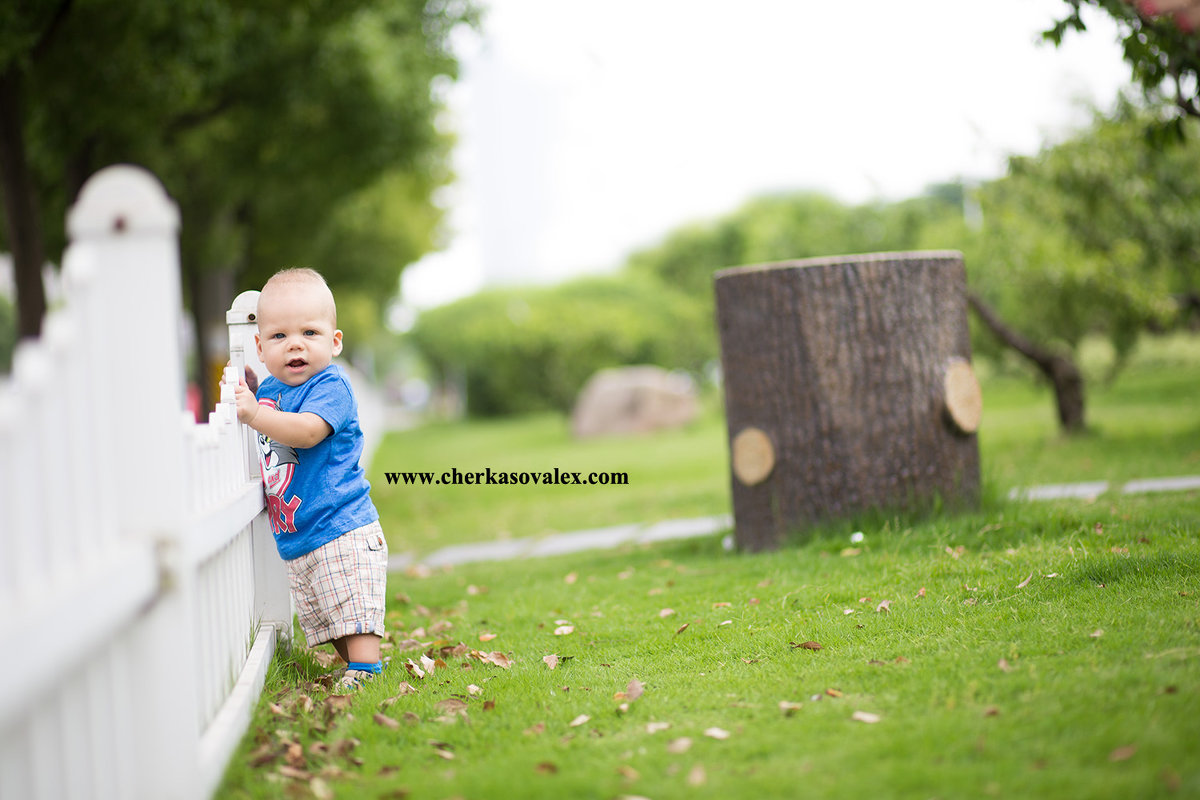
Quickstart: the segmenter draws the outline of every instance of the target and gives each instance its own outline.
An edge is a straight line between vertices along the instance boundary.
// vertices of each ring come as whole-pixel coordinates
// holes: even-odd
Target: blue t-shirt
[[[271,440],[263,434],[258,435],[260,464],[267,498],[270,522],[280,556],[285,560],[292,560],[313,551],[345,533],[379,519],[369,493],[370,486],[359,463],[364,440],[359,426],[357,404],[348,380],[338,365],[331,365],[300,385],[291,387],[271,375],[262,381],[256,394],[259,404],[292,413],[311,412],[325,420],[334,431],[312,448],[293,448]]]

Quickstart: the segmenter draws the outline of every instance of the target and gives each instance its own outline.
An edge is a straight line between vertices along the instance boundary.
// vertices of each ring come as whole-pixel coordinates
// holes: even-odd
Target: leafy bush
[[[697,371],[717,355],[713,320],[701,303],[655,281],[637,276],[613,276],[575,280],[552,287],[489,290],[422,314],[409,337],[441,378],[459,375],[465,378],[469,414],[495,415],[547,409],[568,410],[583,384],[598,369],[619,365],[654,364],[670,369]]]

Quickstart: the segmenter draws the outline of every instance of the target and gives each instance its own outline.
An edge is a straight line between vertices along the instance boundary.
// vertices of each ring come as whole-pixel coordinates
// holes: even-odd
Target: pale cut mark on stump
[[[767,434],[758,428],[748,427],[739,432],[732,442],[731,449],[731,459],[734,473],[741,483],[747,486],[753,486],[759,484],[769,476],[775,465],[774,449]]]
[[[966,360],[956,359],[949,364],[944,380],[944,398],[947,411],[954,424],[961,432],[969,434],[977,431],[981,422],[982,410],[982,397],[981,388],[970,364]]]

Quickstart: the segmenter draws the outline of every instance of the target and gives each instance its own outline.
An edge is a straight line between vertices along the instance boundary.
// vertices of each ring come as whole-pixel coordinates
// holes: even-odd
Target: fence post
[[[264,515],[259,515],[252,523],[252,541],[254,565],[255,611],[260,624],[273,626],[276,630],[276,641],[291,647],[293,610],[287,570],[279,556],[268,520]],[[258,358],[254,337],[257,332],[256,311],[259,291],[245,291],[236,297],[226,315],[227,324],[229,328],[230,362],[239,379],[244,377],[246,368],[253,368],[260,381],[267,377],[266,368]],[[260,477],[255,431],[245,426],[239,426],[244,437],[243,441],[248,480]]]
[[[259,291],[245,291],[236,297],[226,315],[228,329],[230,362],[238,380],[244,379],[247,368],[253,369],[259,381],[265,378],[265,368],[257,356],[255,337],[257,330],[256,311]],[[244,426],[239,426],[242,448],[246,455],[243,476],[247,480],[255,479],[260,475],[254,432]],[[227,388],[222,388],[222,402],[232,402],[232,392]],[[231,419],[236,419],[236,413],[232,413]]]
[[[97,391],[108,393],[102,402],[112,411],[110,440],[121,445],[112,454],[114,506],[122,535],[154,545],[160,569],[160,595],[133,634],[132,651],[137,657],[121,680],[128,683],[137,738],[134,766],[135,797],[190,798],[197,787],[199,731],[192,578],[189,570],[179,568],[183,557],[181,522],[185,520],[184,445],[180,416],[184,406],[184,377],[180,342],[181,300],[178,244],[179,212],[154,175],[138,167],[119,165],[101,170],[85,184],[66,221],[73,248],[86,248],[93,264],[97,288],[104,293],[99,306],[110,310],[112,334],[95,352],[101,371],[121,378],[101,384]]]

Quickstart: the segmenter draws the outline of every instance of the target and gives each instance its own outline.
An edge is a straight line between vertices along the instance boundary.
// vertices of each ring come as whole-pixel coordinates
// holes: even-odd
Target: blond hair
[[[282,269],[273,274],[264,285],[262,290],[263,294],[272,288],[305,284],[319,286],[327,296],[328,300],[330,317],[335,328],[337,323],[336,303],[326,281],[320,273],[313,269],[305,267],[292,267]]]

